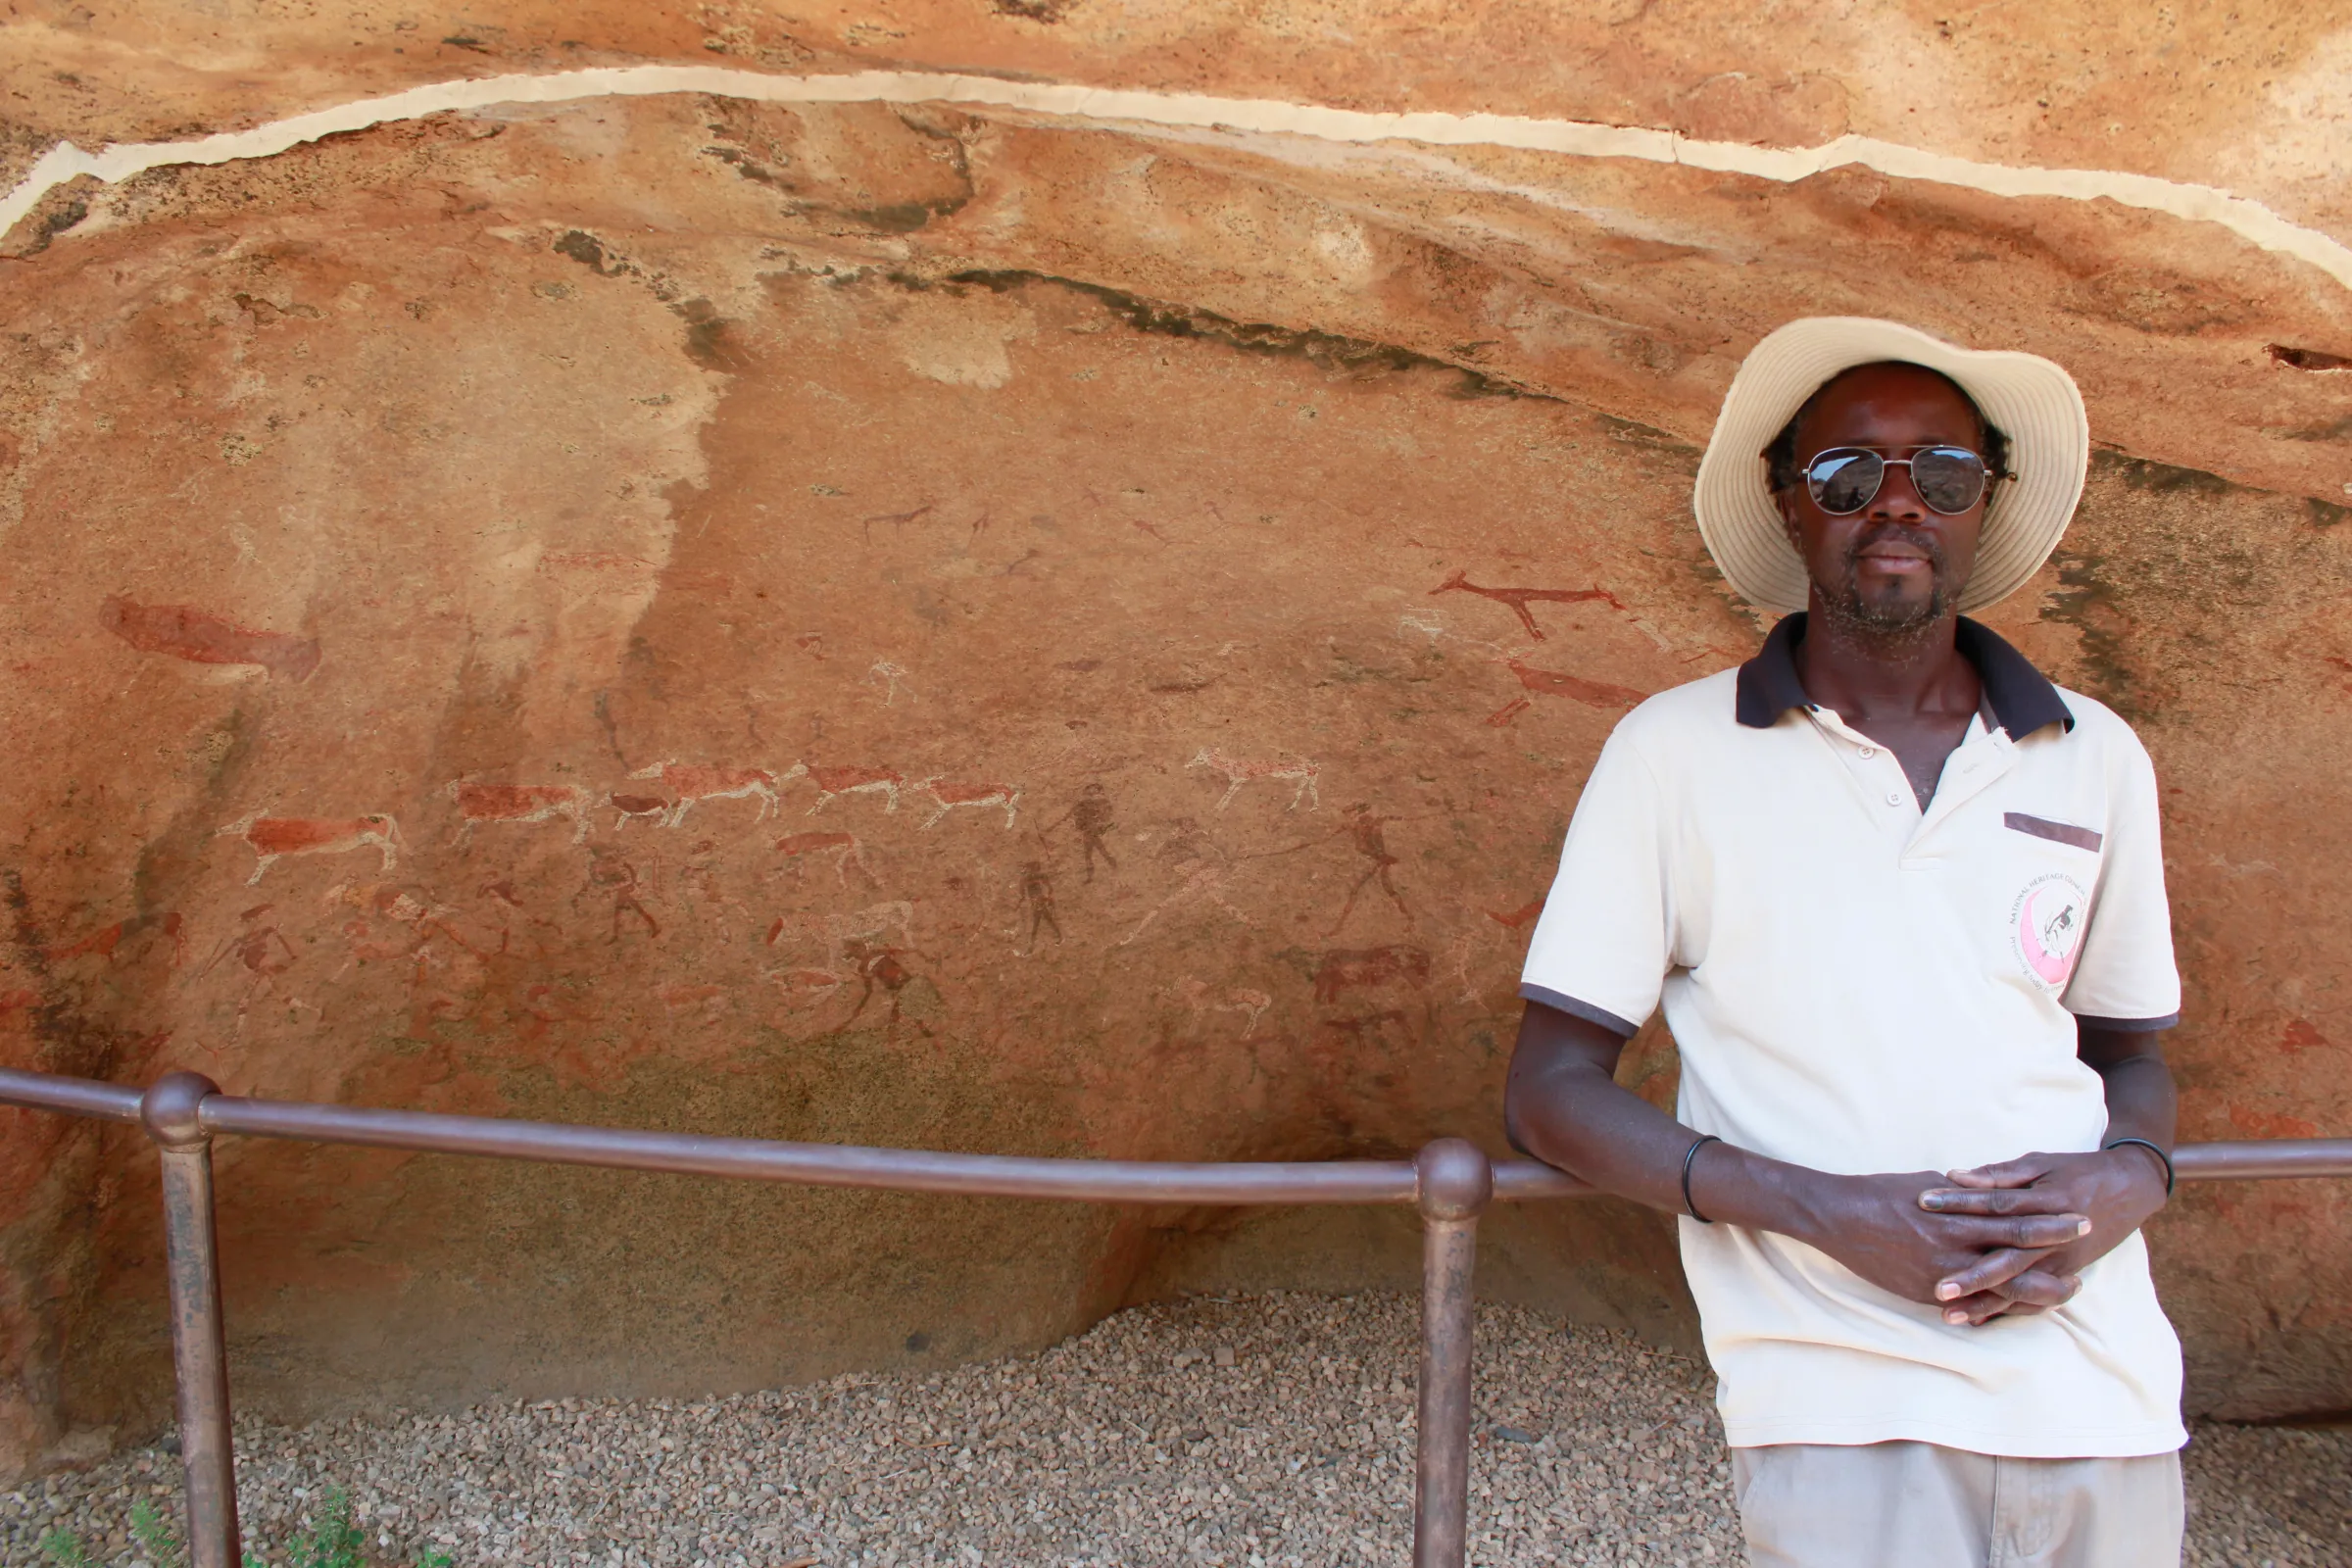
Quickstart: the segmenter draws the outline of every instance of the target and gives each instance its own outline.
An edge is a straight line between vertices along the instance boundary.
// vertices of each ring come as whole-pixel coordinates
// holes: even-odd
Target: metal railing
[[[1190,1163],[1006,1156],[754,1140],[272,1101],[230,1096],[197,1073],[170,1072],[145,1092],[91,1080],[0,1068],[0,1103],[143,1126],[160,1151],[179,1430],[186,1484],[188,1546],[192,1568],[238,1568],[240,1561],[210,1140],[223,1134],[833,1187],[1105,1202],[1227,1205],[1413,1203],[1422,1215],[1424,1234],[1413,1560],[1415,1568],[1461,1568],[1465,1557],[1472,1390],[1472,1281],[1477,1222],[1492,1201],[1591,1196],[1588,1184],[1533,1160],[1493,1161],[1471,1142],[1449,1137],[1427,1144],[1413,1160]],[[2173,1156],[2180,1180],[2352,1176],[2352,1138],[2184,1145]]]

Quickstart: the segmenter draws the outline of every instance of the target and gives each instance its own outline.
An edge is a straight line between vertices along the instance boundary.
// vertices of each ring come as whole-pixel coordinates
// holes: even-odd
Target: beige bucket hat
[[[1763,450],[1819,385],[1848,368],[1884,361],[1910,361],[1946,374],[1973,398],[1986,418],[2008,435],[2011,480],[1995,486],[1974,569],[1957,608],[1969,612],[1999,601],[2032,579],[2062,537],[2082,493],[2088,460],[2087,420],[2080,392],[2067,370],[2049,360],[2022,352],[1967,350],[1896,321],[1851,316],[1791,320],[1761,340],[1742,363],[1726,397],[1694,484],[1693,508],[1704,543],[1735,592],[1759,609],[1787,612],[1806,608],[1808,579],[1770,489]]]

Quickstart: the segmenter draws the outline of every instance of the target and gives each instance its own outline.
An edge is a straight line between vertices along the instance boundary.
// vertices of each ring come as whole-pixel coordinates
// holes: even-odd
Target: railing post
[[[1493,1165],[1482,1151],[1462,1139],[1441,1139],[1426,1146],[1417,1156],[1418,1203],[1424,1222],[1424,1293],[1418,1395],[1418,1443],[1414,1519],[1414,1568],[1461,1568],[1465,1560],[1474,1323],[1473,1281],[1477,1220],[1493,1197]]]
[[[160,1149],[179,1429],[186,1487],[186,1537],[191,1568],[238,1568],[241,1561],[209,1137],[198,1116],[203,1099],[219,1092],[217,1085],[197,1073],[175,1072],[164,1076],[142,1096],[139,1118]]]

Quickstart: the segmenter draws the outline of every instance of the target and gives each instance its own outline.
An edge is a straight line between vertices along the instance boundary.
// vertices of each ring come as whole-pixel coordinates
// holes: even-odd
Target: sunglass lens
[[[1939,514],[1956,514],[1968,511],[1983,495],[1986,481],[1986,466],[1977,454],[1961,448],[1932,448],[1915,454],[1911,466],[1912,478],[1921,500]]]
[[[1879,489],[1884,473],[1884,462],[1877,454],[1857,449],[1836,449],[1820,454],[1806,470],[1810,495],[1822,511],[1834,514],[1848,514],[1866,506]]]

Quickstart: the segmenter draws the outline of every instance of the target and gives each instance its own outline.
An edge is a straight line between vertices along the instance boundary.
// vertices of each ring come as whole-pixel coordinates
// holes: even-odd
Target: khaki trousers
[[[1917,1442],[1891,1442],[1848,1446],[1790,1445],[1733,1448],[1733,1480],[1751,1568],[2180,1568],[2184,1500],[2179,1456],[2057,1459],[1994,1457]]]

